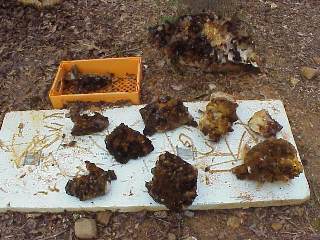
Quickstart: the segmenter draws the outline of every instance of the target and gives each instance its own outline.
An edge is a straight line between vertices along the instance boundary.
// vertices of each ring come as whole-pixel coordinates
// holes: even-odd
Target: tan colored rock
[[[306,67],[302,67],[301,70],[301,75],[307,79],[310,80],[314,78],[319,74],[319,70],[315,68]]]
[[[282,223],[276,222],[274,224],[273,222],[271,226],[273,230],[278,231],[282,229],[283,225]]]
[[[74,227],[76,237],[80,239],[95,239],[97,236],[97,230],[96,221],[93,219],[83,218],[76,221]]]
[[[112,214],[112,212],[108,211],[106,212],[100,212],[96,214],[96,218],[97,222],[106,226],[110,221]]]

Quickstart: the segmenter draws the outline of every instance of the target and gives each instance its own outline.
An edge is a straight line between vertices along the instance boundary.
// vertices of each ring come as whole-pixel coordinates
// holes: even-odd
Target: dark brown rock
[[[169,210],[179,211],[184,209],[188,206],[192,204],[197,195],[197,179],[198,173],[197,169],[177,156],[168,152],[160,155],[158,161],[157,159],[156,165],[152,170],[153,177],[151,181],[146,183],[146,187],[151,197],[157,202],[165,205]]]
[[[77,197],[82,201],[88,200],[96,197],[105,195],[107,186],[111,181],[116,179],[116,176],[113,170],[105,171],[103,169],[96,167],[95,163],[91,163],[88,161],[86,161],[86,167],[90,174],[84,176],[76,177],[73,179],[68,181],[65,188],[67,194]]]
[[[104,116],[99,113],[95,112],[93,116],[90,116],[86,114],[80,114],[80,110],[75,108],[71,108],[70,111],[70,115],[72,122],[73,120],[74,125],[71,131],[71,134],[75,136],[89,135],[95,133],[100,132],[104,130],[109,126],[109,122],[108,118]]]
[[[144,108],[140,109],[140,113],[142,117],[145,124],[144,135],[152,135],[157,132],[164,132],[175,129],[183,125],[187,125],[196,127],[197,123],[193,120],[192,116],[188,112],[188,108],[184,106],[182,101],[173,98],[168,96],[164,96],[159,98],[155,101],[145,106]]]
[[[298,161],[297,152],[295,148],[292,144],[285,140],[281,139],[268,139],[258,144],[252,148],[247,153],[244,158],[244,164],[233,168],[232,172],[240,179],[247,179],[262,182],[287,181],[296,177],[303,171],[303,167],[299,160]]]
[[[123,164],[127,163],[131,159],[135,159],[145,156],[154,150],[152,143],[148,138],[137,131],[133,130],[124,124],[122,122],[118,127],[113,130],[111,134],[107,136],[105,140],[107,150],[115,157],[115,160]]]

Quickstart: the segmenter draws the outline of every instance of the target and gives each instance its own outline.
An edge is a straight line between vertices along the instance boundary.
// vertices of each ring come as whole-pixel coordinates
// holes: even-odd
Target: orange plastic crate
[[[114,103],[118,101],[129,101],[134,104],[140,104],[140,83],[142,78],[141,57],[127,57],[125,58],[117,58],[97,59],[85,60],[63,61],[61,62],[49,93],[50,100],[54,108],[61,109],[68,103],[75,102],[103,102]],[[83,94],[67,94],[63,93],[62,81],[66,73],[70,71],[73,65],[76,65],[82,74],[92,74],[103,75],[107,73],[112,73],[117,77],[122,78],[115,82],[103,92]],[[129,74],[136,76],[136,80],[129,80],[124,77]]]

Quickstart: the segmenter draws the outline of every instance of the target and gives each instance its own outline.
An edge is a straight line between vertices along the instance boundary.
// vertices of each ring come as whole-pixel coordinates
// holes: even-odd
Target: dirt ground
[[[177,239],[221,239],[320,239],[320,141],[317,133],[320,133],[320,77],[312,80],[306,80],[300,76],[300,66],[318,67],[312,58],[320,56],[320,7],[319,0],[286,0],[269,2],[261,0],[246,0],[240,15],[242,20],[249,26],[258,52],[263,60],[260,74],[243,73],[222,75],[204,74],[196,72],[177,73],[147,41],[147,28],[175,14],[177,10],[174,0],[100,0],[88,1],[66,0],[60,5],[51,9],[40,11],[33,8],[18,5],[15,0],[0,0],[0,125],[6,112],[14,110],[49,109],[48,91],[60,60],[96,58],[115,56],[131,56],[142,55],[144,60],[144,78],[142,86],[142,100],[149,103],[155,95],[166,94],[179,97],[186,101],[207,99],[212,90],[226,91],[241,99],[281,99],[284,103],[305,168],[312,194],[310,200],[302,206],[262,208],[242,210],[226,210],[195,212],[195,216],[187,216],[170,212],[164,215],[142,212],[133,214],[115,213],[106,227],[99,225],[99,239],[168,239],[168,235]],[[0,239],[74,239],[73,224],[76,219],[85,216],[95,216],[91,213],[35,214],[9,213],[0,214]],[[293,78],[300,80],[295,86]]]

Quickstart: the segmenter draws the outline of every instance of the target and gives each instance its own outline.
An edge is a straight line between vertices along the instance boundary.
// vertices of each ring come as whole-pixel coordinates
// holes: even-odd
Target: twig
[[[165,223],[170,224],[170,222],[164,220],[156,217],[152,217],[152,215],[151,218],[153,218],[153,219],[161,221]]]
[[[207,156],[211,154],[212,153],[214,153],[214,148],[206,141],[205,140],[205,145],[207,145],[211,150],[208,152],[204,153],[197,150],[197,154],[198,153],[201,155]]]
[[[203,153],[205,152],[200,152],[196,147],[193,142],[193,141],[190,137],[183,133],[182,132],[179,136],[179,139],[181,143],[185,146],[189,148],[198,155],[198,153],[204,157],[208,156],[213,153],[214,153],[214,148],[206,141],[205,140],[205,145],[207,145],[211,150],[209,152]],[[188,139],[185,141],[183,141],[183,137]]]
[[[47,240],[55,238],[65,233],[67,230],[64,230],[54,235],[43,238],[41,236],[35,239],[36,240]]]
[[[230,153],[234,159],[234,161],[238,161],[238,160],[232,151],[226,138],[224,138],[226,144]]]
[[[248,125],[243,122],[241,121],[243,120],[237,119],[239,120],[239,124],[238,122],[237,124],[241,125],[245,128],[252,138],[256,144],[260,142],[259,141],[257,137],[256,138],[256,133],[252,131]]]
[[[0,149],[4,150],[2,151],[10,152],[10,150],[9,146],[5,145],[3,141],[0,140]]]
[[[297,229],[299,229],[299,226],[295,223],[289,219],[286,219],[287,223],[288,222]]]
[[[229,172],[233,169],[220,169],[222,170],[217,169],[215,170],[209,170],[208,172],[212,174],[215,173]]]
[[[147,171],[148,173],[149,171],[149,169],[145,161],[145,159],[143,159],[143,162]]]
[[[46,191],[39,191],[35,193],[32,195],[45,194],[43,195],[48,195],[48,192]]]
[[[52,122],[52,124],[62,127],[65,125],[59,124],[61,123]]]
[[[238,146],[237,160],[238,158],[239,160],[240,154],[240,153],[243,141],[244,137],[246,133],[246,131],[244,132],[243,133],[241,137],[240,142]]]
[[[226,161],[217,163],[207,166],[207,167],[211,167],[221,165],[232,162],[235,162],[235,160],[230,160]],[[241,160],[236,160],[239,161]]]
[[[202,94],[200,95],[199,95],[195,97],[194,96],[194,100],[197,100],[205,97],[209,95],[210,94]]]
[[[58,118],[62,118],[64,117],[60,115],[64,115],[64,113],[54,113],[47,116],[44,116],[43,119],[44,120],[48,118],[54,118],[52,117]]]
[[[60,131],[63,129],[61,128],[57,128],[47,125],[44,126],[50,130],[48,131],[52,130],[50,131]]]
[[[191,138],[183,133],[182,133],[179,135],[179,139],[180,141],[185,147],[192,148],[194,145]],[[188,138],[187,139],[186,141],[183,141],[182,137]],[[189,139],[189,143],[188,141]]]
[[[167,134],[166,132],[165,135],[171,147],[174,154],[176,154],[175,148],[174,147],[172,143]]]
[[[231,156],[231,154],[229,153],[225,153],[216,152],[202,156],[196,158],[197,160],[200,159],[207,157],[218,157]]]

